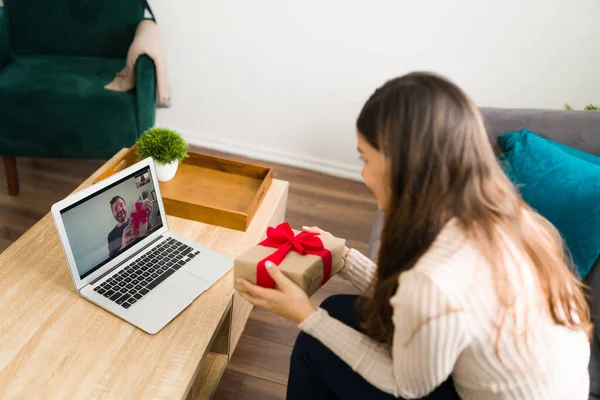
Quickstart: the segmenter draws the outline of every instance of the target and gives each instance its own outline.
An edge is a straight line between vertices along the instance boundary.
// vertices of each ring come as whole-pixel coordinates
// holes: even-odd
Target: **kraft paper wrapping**
[[[313,255],[304,255],[292,250],[286,257],[279,266],[281,272],[293,281],[310,296],[316,292],[321,286],[323,278],[323,265],[322,260],[319,256]],[[241,255],[234,260],[234,279],[243,278],[252,283],[256,283],[256,270],[258,262],[276,251],[276,248],[257,245]],[[317,236],[322,240],[324,247],[328,249],[332,255],[332,266],[331,277],[338,273],[344,266],[343,254],[346,240],[330,236],[321,235]],[[245,291],[244,287],[235,281],[235,289]],[[294,231],[295,235],[300,232]]]

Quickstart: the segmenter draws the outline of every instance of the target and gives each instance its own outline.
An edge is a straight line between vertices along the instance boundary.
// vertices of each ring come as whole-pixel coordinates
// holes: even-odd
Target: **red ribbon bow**
[[[139,234],[139,230],[140,224],[147,222],[150,214],[149,208],[145,207],[143,208],[143,202],[136,202],[135,205],[136,211],[131,213],[131,221],[134,227],[134,232],[136,235]]]
[[[311,254],[321,257],[323,264],[323,276],[322,285],[330,279],[332,267],[332,256],[330,251],[324,247],[323,243],[316,233],[302,232],[296,236],[288,223],[283,223],[274,228],[270,226],[267,230],[267,238],[258,245],[277,248],[276,251],[264,259],[258,262],[256,272],[256,281],[257,285],[267,288],[276,288],[275,282],[269,274],[266,268],[266,262],[271,261],[277,266],[283,261],[289,252],[293,250],[303,255]]]

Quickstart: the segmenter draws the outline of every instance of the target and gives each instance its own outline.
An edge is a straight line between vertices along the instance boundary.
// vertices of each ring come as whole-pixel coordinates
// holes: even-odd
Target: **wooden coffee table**
[[[205,399],[211,397],[242,333],[252,307],[233,292],[233,272],[228,273],[157,334],[149,335],[85,300],[75,290],[51,215],[47,215],[0,255],[0,398],[55,398],[183,399]],[[168,222],[171,229],[225,255],[233,258],[262,239],[267,226],[284,221],[288,189],[288,182],[275,180],[246,232],[236,231],[168,216]],[[86,180],[77,190],[87,187],[108,165],[124,155],[124,149]]]

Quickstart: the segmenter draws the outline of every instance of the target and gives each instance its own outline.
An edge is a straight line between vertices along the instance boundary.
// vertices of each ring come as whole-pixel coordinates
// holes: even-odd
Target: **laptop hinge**
[[[93,281],[89,283],[89,285],[93,285],[97,282],[101,280],[105,277],[111,273],[116,269],[127,263],[133,258],[137,256],[146,249],[150,246],[157,242],[159,240],[163,238],[163,235],[161,235],[156,238],[140,249],[129,257],[124,260],[97,278]]]

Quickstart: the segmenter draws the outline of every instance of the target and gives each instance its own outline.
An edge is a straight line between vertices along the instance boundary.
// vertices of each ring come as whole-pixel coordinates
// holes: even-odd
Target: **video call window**
[[[162,220],[156,198],[154,183],[148,166],[106,188],[90,197],[76,203],[62,211],[62,219],[81,280],[86,277],[118,255],[138,243],[163,226]]]

